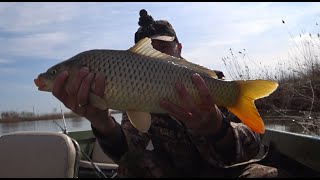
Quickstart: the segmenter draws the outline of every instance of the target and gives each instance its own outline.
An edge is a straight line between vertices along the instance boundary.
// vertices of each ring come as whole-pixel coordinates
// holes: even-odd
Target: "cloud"
[[[9,75],[14,74],[18,72],[16,68],[14,67],[12,67],[12,65],[14,62],[13,60],[5,59],[0,59],[0,77],[1,79],[1,75],[3,79],[4,75],[8,75],[9,73]]]
[[[288,40],[289,48],[289,57],[293,60],[299,61],[300,63],[308,61],[315,61],[319,59],[319,55],[320,51],[319,52],[320,46],[320,42],[319,33],[315,34],[309,33],[303,33],[305,34],[298,35]]]
[[[276,3],[272,2],[254,3],[222,3],[218,2],[202,3],[160,3],[109,3],[97,2],[73,3],[69,2],[57,3],[53,2],[45,3],[1,3],[0,10],[0,74],[19,72],[24,75],[16,85],[10,85],[11,88],[23,89],[17,84],[24,84],[26,79],[34,79],[27,74],[21,73],[22,69],[34,70],[39,67],[48,65],[49,62],[40,61],[48,59],[59,61],[82,51],[95,48],[118,49],[125,49],[133,45],[133,36],[138,27],[139,10],[145,8],[156,19],[167,19],[172,23],[183,45],[182,56],[191,61],[215,69],[224,70],[222,58],[230,54],[229,50],[247,49],[252,60],[272,65],[280,57],[288,58],[288,39],[291,39],[281,21],[283,18],[291,31],[296,35],[297,24],[306,23],[314,23],[317,16],[320,8],[319,3]],[[30,81],[32,88],[24,87],[26,94],[34,92],[34,83]],[[7,89],[7,94],[18,93]],[[6,76],[11,79],[17,80],[16,76]],[[15,62],[9,65],[12,58]],[[296,42],[301,42],[295,37]]]
[[[43,58],[54,57],[54,55],[56,55],[55,49],[59,48],[59,46],[62,46],[71,41],[70,37],[73,37],[64,32],[48,32],[50,33],[46,33],[32,34],[23,36],[19,36],[6,39],[3,39],[1,44],[0,45],[1,50],[0,53],[8,56],[10,55],[26,57],[34,57]]]
[[[319,33],[315,34],[308,33],[304,33],[304,34],[297,35],[292,38],[294,39],[289,39],[289,44],[291,45],[295,45],[299,44],[301,45],[307,43],[311,45],[314,45],[319,47],[320,43],[320,40]]]
[[[224,69],[221,58],[229,55],[229,48],[235,50],[250,49],[251,60],[257,63],[261,62],[262,66],[265,65],[272,67],[277,66],[277,61],[282,60],[291,61],[288,58],[288,47],[286,43],[288,35],[281,21],[282,19],[286,19],[291,24],[293,29],[297,25],[305,21],[306,17],[316,17],[320,12],[320,4],[305,3],[301,4],[271,3],[266,3],[192,3],[191,5],[187,3],[181,8],[184,13],[177,15],[181,19],[188,14],[188,23],[175,21],[175,24],[182,28],[177,31],[183,43],[183,52],[185,56],[194,61],[212,68],[217,68]],[[250,66],[253,68],[256,66]]]
[[[13,62],[14,61],[12,61],[5,59],[0,59],[0,65],[3,64],[9,64]]]
[[[77,6],[73,6],[73,3],[66,2],[64,3],[45,2],[41,3],[28,2],[26,3],[1,3],[2,8],[0,10],[0,27],[3,31],[16,32],[25,32],[38,31],[45,28],[49,24],[55,24],[72,20],[76,16],[78,11]]]
[[[16,68],[4,67],[0,67],[0,75],[9,74],[14,74],[18,73],[18,70]]]
[[[134,31],[137,26],[131,18],[119,18],[120,15],[125,17],[127,14],[132,15],[133,9],[125,12],[121,10],[124,5],[115,3],[19,3],[5,3],[5,8],[0,8],[0,42],[0,56],[7,56],[30,57],[40,59],[65,59],[82,51],[95,48],[129,48],[128,37],[132,38],[133,43],[133,32],[129,32],[128,29],[132,29]],[[115,21],[116,16],[119,20]],[[107,14],[104,12],[112,12]]]

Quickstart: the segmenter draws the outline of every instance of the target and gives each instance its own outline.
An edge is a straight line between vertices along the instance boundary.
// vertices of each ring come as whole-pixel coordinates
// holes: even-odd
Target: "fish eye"
[[[58,72],[55,70],[50,71],[53,73],[51,74],[56,74]]]

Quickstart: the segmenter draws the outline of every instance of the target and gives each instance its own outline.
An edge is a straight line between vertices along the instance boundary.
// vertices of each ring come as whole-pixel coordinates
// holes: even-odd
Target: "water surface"
[[[312,128],[306,123],[301,123],[301,118],[294,118],[295,116],[268,116],[263,116],[266,128],[268,128],[285,131],[296,133],[305,134],[315,136],[320,136],[320,128]],[[64,128],[64,124],[63,120],[40,120],[38,121],[29,121],[13,123],[0,123],[0,135],[11,132],[22,131],[43,131],[58,132],[62,130],[57,124]],[[80,118],[72,118],[66,119],[66,123],[67,131],[76,131],[89,130],[91,129],[90,122],[84,118],[78,117]],[[117,122],[121,122],[122,114],[113,114],[113,115]]]

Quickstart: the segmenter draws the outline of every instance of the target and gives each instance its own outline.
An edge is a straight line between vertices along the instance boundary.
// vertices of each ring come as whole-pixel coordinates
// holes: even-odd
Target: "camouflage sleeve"
[[[142,149],[143,150],[147,146],[148,140],[149,139],[147,134],[141,133],[131,125],[130,121],[125,113],[124,112],[122,119],[121,126],[120,124],[116,122],[116,128],[107,136],[101,134],[93,127],[92,126],[92,130],[100,145],[105,154],[107,154],[114,162],[119,163],[123,157],[127,154],[129,150],[132,150],[137,151]]]
[[[261,143],[259,134],[256,133],[251,130],[245,125],[241,123],[239,123],[231,122],[231,126],[232,126],[235,139],[235,163],[240,162],[248,161],[253,158],[259,153],[262,143]]]
[[[127,143],[126,138],[122,129],[119,123],[116,122],[113,117],[113,119],[116,124],[116,126],[110,134],[106,136],[97,131],[93,126],[91,126],[92,130],[93,133],[98,141],[99,144],[104,153],[110,157],[113,161],[117,163],[121,158],[128,150],[128,146]]]
[[[137,130],[131,123],[126,113],[123,113],[122,118],[121,127],[124,133],[124,135],[126,138],[127,144],[129,148],[129,149],[133,149],[135,150],[140,149],[144,150],[148,143],[150,138],[147,133],[142,133]]]
[[[228,151],[223,152],[219,152],[215,146],[215,142],[213,142],[207,138],[191,130],[189,132],[191,139],[196,146],[201,155],[203,159],[207,160],[211,165],[222,167],[227,167],[231,166],[248,161],[257,156],[260,151],[261,146],[260,139],[259,135],[251,131],[248,127],[241,123],[230,122],[230,123],[234,137],[234,143],[233,148]]]

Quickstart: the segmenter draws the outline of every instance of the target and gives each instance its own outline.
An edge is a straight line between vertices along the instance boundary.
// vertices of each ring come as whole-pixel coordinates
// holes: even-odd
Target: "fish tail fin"
[[[264,122],[262,120],[259,113],[258,112],[254,103],[255,100],[268,96],[276,90],[278,86],[278,83],[268,80],[248,80],[246,81],[236,81],[236,83],[238,83],[240,89],[240,93],[237,100],[235,101],[237,102],[230,106],[227,106],[228,110],[232,112],[235,115],[245,124],[255,132],[262,134],[265,132]]]

